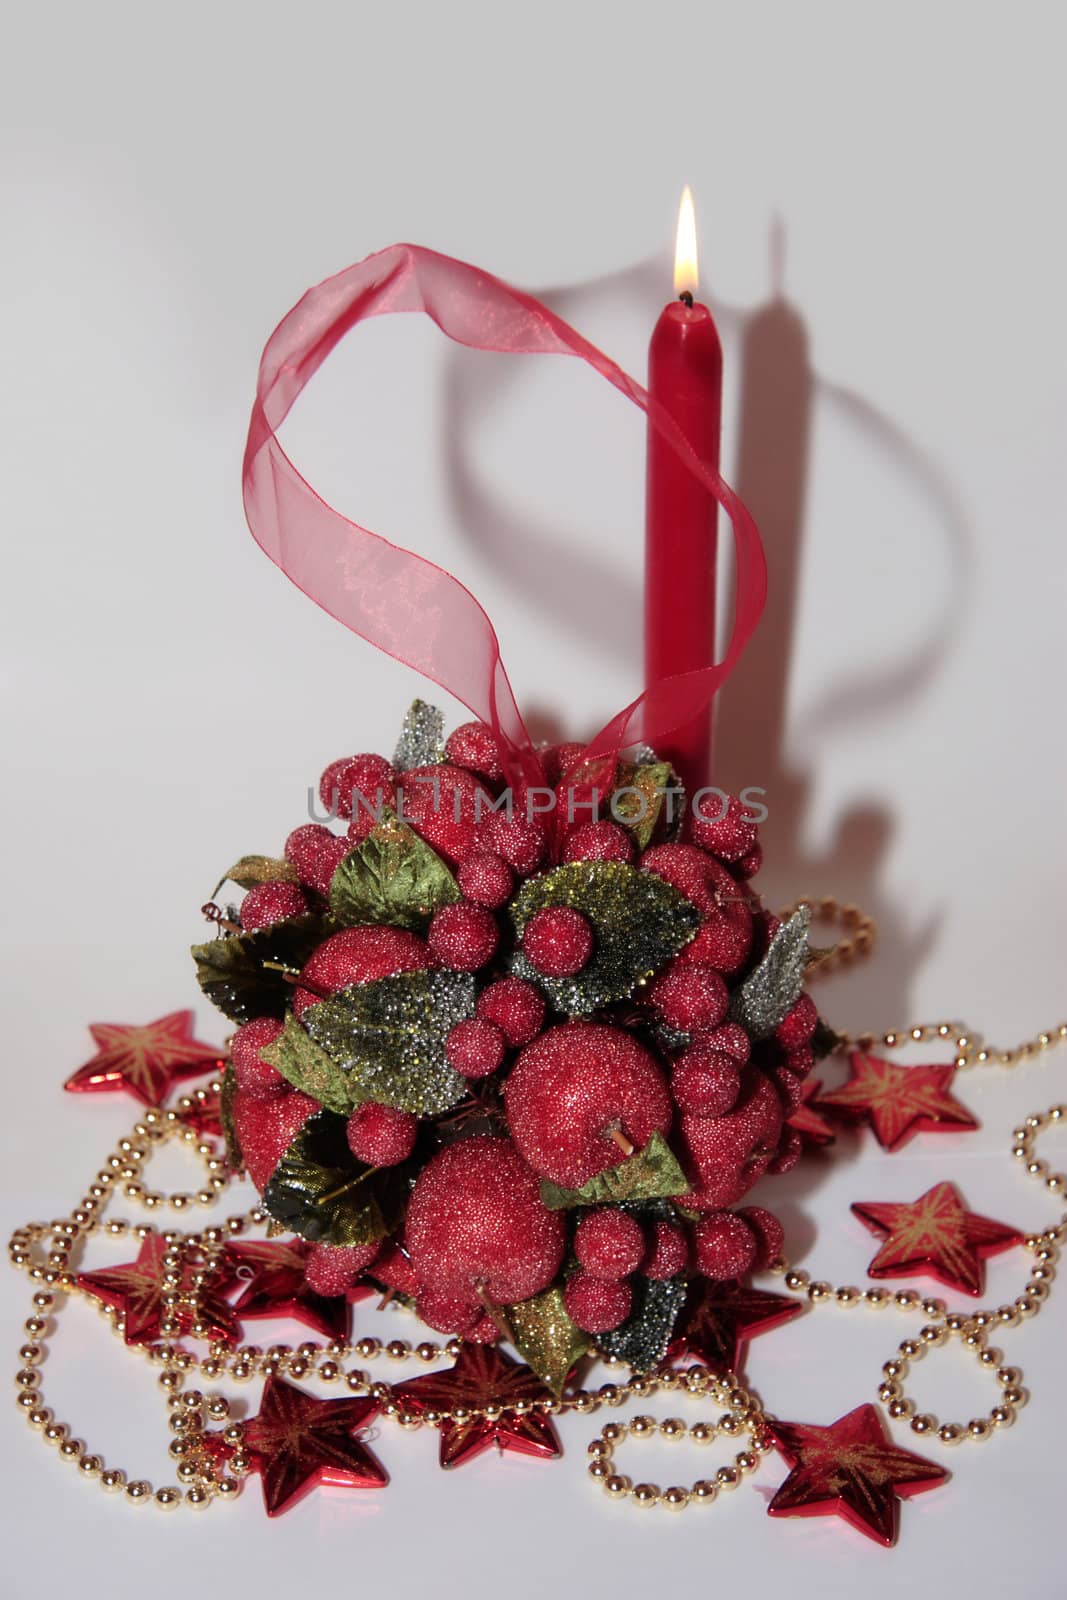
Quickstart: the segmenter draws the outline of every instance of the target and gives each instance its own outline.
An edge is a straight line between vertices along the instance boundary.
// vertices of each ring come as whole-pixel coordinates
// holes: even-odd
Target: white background
[[[398,238],[432,244],[538,291],[636,373],[669,283],[668,246],[681,182],[697,192],[704,270],[728,363],[726,466],[765,525],[776,601],[723,715],[722,774],[769,788],[767,893],[853,896],[880,916],[885,940],[869,969],[822,993],[831,1021],[874,1027],[959,1015],[1005,1044],[1059,1020],[1064,1011],[1063,687],[1065,377],[1062,18],[1054,5],[778,5],[564,6],[120,5],[22,7],[5,27],[3,321],[5,1013],[4,1220],[62,1213],[128,1120],[126,1102],[65,1098],[61,1080],[88,1055],[87,1020],[143,1020],[197,1004],[200,1034],[222,1034],[196,993],[185,951],[218,871],[242,851],[278,849],[326,760],[358,748],[387,749],[417,682],[311,607],[260,554],[241,522],[239,462],[258,355],[269,330],[309,283]],[[983,1596],[1011,1578],[1039,1596],[1059,1592],[1063,1310],[1057,1300],[1036,1324],[1003,1340],[1035,1394],[1017,1429],[983,1448],[942,1455],[955,1479],[904,1508],[900,1546],[885,1553],[835,1521],[768,1521],[763,1504],[783,1472],[774,1460],[733,1500],[676,1519],[615,1508],[583,1480],[588,1419],[568,1424],[563,1464],[488,1459],[444,1476],[425,1435],[382,1437],[393,1484],[383,1495],[320,1494],[269,1526],[253,1492],[200,1520],[129,1511],[79,1482],[10,1415],[3,1429],[8,1594],[83,1592],[337,1589],[473,1596],[749,1589],[874,1596],[943,1580]],[[361,331],[318,377],[286,434],[296,460],[333,503],[464,575],[496,620],[520,701],[537,721],[588,733],[638,688],[643,442],[637,414],[571,364],[456,355],[430,328],[406,319]],[[960,1092],[985,1126],[965,1142],[925,1136],[892,1160],[858,1137],[782,1185],[791,1252],[828,1278],[861,1281],[873,1244],[846,1210],[851,1199],[907,1199],[952,1176],[973,1208],[1032,1228],[1054,1212],[1006,1155],[1013,1122],[1062,1093],[1062,1059],[998,1079],[969,1077]],[[112,1461],[166,1482],[153,1380],[80,1304],[65,1316],[47,1377],[55,1409]],[[779,1416],[824,1421],[871,1397],[905,1319],[826,1311],[754,1344],[749,1374]],[[988,1409],[993,1393],[954,1349],[918,1372],[918,1398],[947,1418]],[[665,1484],[721,1463],[663,1446],[623,1466]],[[1019,1291],[1021,1253],[990,1266],[993,1303]],[[27,1295],[13,1278],[3,1291],[12,1362]],[[773,217],[785,266],[771,270]]]

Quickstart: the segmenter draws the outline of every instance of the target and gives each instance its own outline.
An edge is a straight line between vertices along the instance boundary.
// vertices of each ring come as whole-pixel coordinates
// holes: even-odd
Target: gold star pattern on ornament
[[[800,1313],[804,1306],[798,1299],[761,1290],[739,1281],[721,1282],[701,1279],[694,1282],[679,1318],[668,1352],[670,1359],[685,1357],[699,1361],[717,1373],[738,1372],[744,1348],[749,1339],[776,1327]]]
[[[143,1026],[105,1023],[91,1024],[89,1030],[98,1047],[97,1054],[69,1077],[63,1087],[69,1092],[96,1092],[124,1089],[149,1106],[161,1105],[176,1081],[224,1069],[225,1061],[217,1048],[192,1037],[193,1013],[188,1010],[169,1014]]]
[[[225,1253],[233,1265],[235,1276],[248,1285],[234,1306],[235,1313],[242,1318],[289,1317],[302,1322],[328,1339],[347,1340],[349,1320],[348,1303],[343,1295],[328,1297],[317,1293],[307,1286],[305,1272],[310,1246],[302,1241],[295,1240],[284,1243],[252,1241],[226,1245]]]
[[[550,1391],[528,1366],[518,1364],[493,1345],[464,1344],[453,1368],[417,1377],[397,1386],[393,1393],[403,1409],[420,1415],[428,1411],[453,1412],[458,1408],[500,1408],[498,1415],[443,1420],[440,1425],[440,1466],[447,1469],[474,1458],[495,1444],[499,1450],[546,1458],[561,1456],[562,1448],[551,1417],[537,1407],[540,1402],[552,1402]],[[513,1408],[516,1402],[530,1402],[532,1408],[520,1416]]]
[[[792,1469],[767,1508],[772,1517],[839,1515],[859,1531],[882,1545],[891,1546],[898,1535],[900,1499],[937,1487],[949,1474],[934,1462],[893,1445],[875,1407],[866,1403],[827,1426],[769,1421],[766,1428]]]
[[[877,1056],[856,1052],[850,1055],[851,1078],[838,1088],[823,1091],[819,1100],[820,1109],[833,1109],[858,1120],[867,1119],[881,1145],[893,1153],[919,1132],[971,1131],[980,1125],[967,1109],[949,1093],[955,1071],[954,1065],[897,1066]]]
[[[1021,1231],[996,1221],[967,1211],[955,1186],[941,1181],[912,1203],[854,1202],[851,1209],[873,1232],[883,1234],[885,1241],[867,1269],[873,1278],[909,1277],[916,1273],[926,1274],[949,1286],[977,1296],[984,1290],[983,1258],[1005,1250],[1021,1241]]]
[[[268,1516],[280,1515],[316,1486],[382,1488],[389,1482],[387,1472],[357,1435],[378,1410],[378,1401],[367,1398],[318,1399],[273,1374],[266,1381],[258,1413],[243,1425],[243,1446],[252,1468],[261,1475],[264,1501]]]
[[[169,1248],[161,1235],[152,1233],[144,1239],[136,1261],[109,1269],[80,1273],[77,1279],[78,1286],[124,1316],[124,1337],[126,1345],[143,1345],[161,1341],[160,1323],[167,1311],[163,1301],[164,1256]],[[214,1280],[212,1289],[202,1285],[197,1294],[198,1320],[207,1330],[206,1337],[232,1345],[238,1341],[240,1330],[234,1311],[221,1297],[220,1291],[232,1280],[223,1275]],[[194,1319],[191,1305],[181,1304],[174,1311],[182,1336],[190,1332]]]

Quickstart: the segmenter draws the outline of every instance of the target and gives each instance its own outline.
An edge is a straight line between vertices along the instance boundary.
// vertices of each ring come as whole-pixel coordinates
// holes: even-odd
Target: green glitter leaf
[[[671,782],[672,770],[669,763],[651,762],[623,769],[611,807],[612,817],[628,829],[640,850],[647,848],[655,832],[664,805],[665,791]],[[629,791],[620,795],[619,790]]]
[[[359,1162],[348,1147],[345,1118],[324,1109],[308,1118],[283,1155],[261,1198],[264,1207],[277,1224],[309,1241],[342,1246],[360,1246],[373,1243],[393,1230],[403,1215],[411,1185],[410,1164],[376,1169]]]
[[[661,1134],[655,1131],[646,1146],[614,1167],[595,1175],[578,1190],[564,1189],[547,1180],[541,1180],[541,1199],[548,1209],[556,1210],[600,1204],[674,1197],[688,1193],[691,1187],[676,1157]]]
[[[592,1339],[573,1322],[566,1310],[562,1288],[554,1287],[536,1296],[505,1308],[504,1315],[512,1334],[513,1343],[525,1362],[557,1397],[561,1394],[569,1374],[577,1361],[592,1348]]]
[[[304,1009],[302,1025],[348,1080],[352,1101],[371,1100],[424,1116],[439,1116],[459,1102],[467,1092],[466,1080],[449,1065],[444,1051],[448,1035],[455,1023],[474,1015],[476,989],[472,975],[445,970],[418,970],[348,987],[328,999]]]
[[[763,1040],[770,1036],[792,1008],[803,989],[807,962],[810,909],[802,905],[775,933],[763,959],[732,994],[730,1017],[742,1026],[753,1040]]]
[[[226,881],[230,881],[246,890],[262,884],[280,882],[297,883],[297,874],[294,866],[286,860],[262,855],[247,855],[239,859],[220,879],[213,891],[214,896]]]
[[[283,1019],[292,999],[292,988],[283,973],[266,967],[268,960],[291,970],[299,970],[332,928],[316,915],[304,915],[250,933],[228,935],[192,947],[197,979],[206,997],[230,1020],[240,1025],[260,1015]]]
[[[261,1051],[262,1059],[276,1068],[290,1084],[318,1101],[328,1110],[346,1116],[369,1096],[360,1092],[357,1078],[342,1067],[312,1039],[298,1020],[289,1013],[281,1035]]]
[[[676,1321],[684,1303],[688,1286],[685,1278],[680,1276],[664,1280],[651,1280],[639,1276],[632,1279],[634,1298],[630,1317],[615,1330],[597,1337],[597,1345],[602,1354],[626,1363],[639,1373],[649,1372],[665,1358]]]
[[[460,890],[446,863],[408,825],[389,814],[371,832],[361,844],[342,859],[332,876],[329,895],[332,914],[342,926],[385,925],[423,932],[436,908],[460,899]]]
[[[236,1129],[234,1114],[234,1098],[237,1092],[237,1084],[236,1075],[231,1061],[227,1061],[222,1075],[219,1100],[219,1118],[223,1133],[227,1168],[234,1175],[244,1170],[244,1159]]]
[[[508,908],[519,940],[533,913],[547,906],[570,906],[585,914],[595,933],[594,952],[587,966],[574,977],[552,978],[538,972],[519,949],[511,956],[511,970],[518,976],[543,988],[556,1010],[578,1016],[628,997],[693,938],[701,923],[701,913],[678,891],[655,875],[616,861],[580,861],[559,866],[524,883]]]

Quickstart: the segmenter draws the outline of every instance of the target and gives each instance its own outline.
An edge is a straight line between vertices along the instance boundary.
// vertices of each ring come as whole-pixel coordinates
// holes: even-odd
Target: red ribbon
[[[343,517],[321,499],[298,471],[277,439],[277,431],[303,388],[338,342],[359,322],[385,313],[423,311],[450,339],[483,351],[574,355],[585,361],[638,407],[730,517],[736,546],[736,586],[733,628],[721,662],[654,682],[604,726],[586,748],[587,758],[611,756],[636,743],[651,744],[703,712],[735,666],[762,612],[766,593],[766,564],[755,520],[714,468],[697,456],[670,414],[625,372],[543,304],[480,269],[421,247],[395,244],[311,288],[278,325],[263,351],[244,458],[243,493],[247,523],[257,543],[301,590],[354,632],[443,687],[494,729],[510,782],[542,783],[541,767],[515,700],[492,623],[477,599],[450,572]]]

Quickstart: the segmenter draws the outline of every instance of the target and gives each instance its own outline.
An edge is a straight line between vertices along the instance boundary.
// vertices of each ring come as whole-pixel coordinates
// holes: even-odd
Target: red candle
[[[706,667],[714,660],[716,593],[716,501],[694,478],[668,444],[650,427],[648,437],[646,492],[645,686],[662,677]],[[666,306],[656,325],[649,347],[648,389],[653,398],[672,414],[694,451],[704,461],[718,469],[721,419],[722,353],[717,328],[707,307],[692,300],[697,282],[696,240],[692,196],[686,187],[679,215],[674,284],[680,298]],[[670,760],[691,794],[710,781],[712,722],[710,710],[659,742],[659,754]]]

